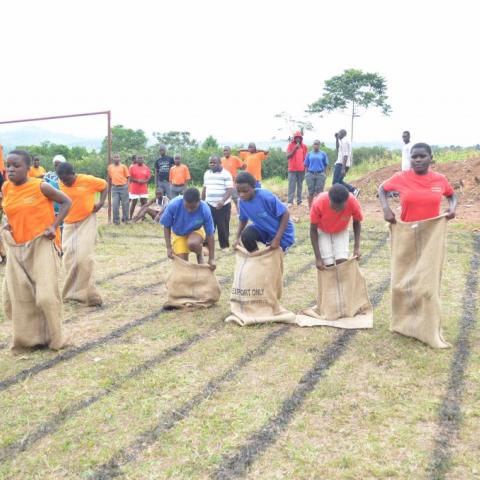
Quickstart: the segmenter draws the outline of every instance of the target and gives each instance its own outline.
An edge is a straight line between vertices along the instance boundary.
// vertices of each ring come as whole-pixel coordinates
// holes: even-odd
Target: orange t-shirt
[[[261,172],[262,163],[268,156],[263,152],[257,152],[252,154],[247,151],[241,151],[239,154],[241,159],[245,161],[246,165],[246,171],[253,175],[257,181],[262,181],[262,170]]]
[[[46,174],[46,170],[41,166],[37,167],[31,166],[29,170],[28,176],[32,178],[38,178],[42,177]]]
[[[4,174],[5,170],[5,166],[3,152],[3,147],[0,143],[0,173]]]
[[[105,180],[89,175],[81,174],[77,174],[76,179],[72,186],[66,186],[61,181],[59,182],[60,190],[66,194],[72,201],[72,205],[69,213],[65,219],[65,223],[75,223],[83,220],[89,216],[93,211],[95,200],[95,193],[103,191],[107,187],[107,183]]]
[[[129,171],[127,166],[123,164],[120,164],[117,166],[111,163],[108,167],[108,174],[114,186],[122,186],[127,184],[129,176],[130,176]]]
[[[42,192],[40,187],[43,182],[41,179],[29,179],[24,184],[17,186],[12,182],[6,181],[2,189],[3,197],[3,207],[12,231],[12,235],[16,243],[22,244],[32,240],[42,234],[46,228],[52,225],[55,220],[53,202],[46,197]],[[59,243],[59,229],[57,229],[57,236],[56,243]]]
[[[228,158],[224,157],[221,160],[222,167],[229,171],[232,176],[233,179],[235,179],[237,175],[238,170],[243,164],[242,160],[239,157],[230,155]]]
[[[183,164],[179,165],[175,165],[171,167],[169,174],[169,181],[174,185],[184,185],[187,181],[191,179],[190,173],[188,167]]]

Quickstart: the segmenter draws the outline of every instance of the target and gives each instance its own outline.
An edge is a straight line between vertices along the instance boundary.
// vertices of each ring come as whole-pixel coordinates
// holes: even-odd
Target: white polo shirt
[[[347,159],[346,166],[349,167],[351,166],[352,154],[351,144],[349,140],[348,141],[346,137],[343,137],[339,142],[338,156],[337,159],[336,164],[343,164],[343,160],[344,156],[347,156]]]
[[[204,186],[206,189],[205,201],[214,208],[223,198],[228,188],[233,188],[233,181],[232,176],[229,171],[224,168],[219,172],[214,172],[211,170],[207,170],[204,175]],[[232,197],[229,197],[225,204],[230,203]]]
[[[402,149],[402,158],[401,167],[402,171],[409,170],[411,167],[411,156],[410,158],[411,152],[412,142],[410,142],[406,144],[405,143]]]

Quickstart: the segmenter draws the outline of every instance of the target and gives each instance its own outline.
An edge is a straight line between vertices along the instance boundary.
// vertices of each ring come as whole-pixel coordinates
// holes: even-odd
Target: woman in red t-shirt
[[[131,205],[130,210],[130,219],[132,218],[138,200],[140,200],[141,206],[144,206],[148,200],[148,182],[151,177],[151,172],[149,167],[144,164],[144,157],[139,155],[138,155],[135,162],[129,167],[130,181],[129,197]]]
[[[401,214],[401,221],[406,222],[413,222],[425,220],[439,216],[442,198],[446,197],[448,201],[448,208],[445,215],[448,220],[454,218],[457,204],[457,198],[452,187],[444,175],[431,171],[429,167],[432,161],[432,151],[430,145],[423,143],[416,143],[411,150],[411,169],[397,173],[384,182],[379,188],[379,199],[383,209],[385,220],[390,223],[396,223],[395,215],[388,203],[386,192],[396,191],[400,194]]]

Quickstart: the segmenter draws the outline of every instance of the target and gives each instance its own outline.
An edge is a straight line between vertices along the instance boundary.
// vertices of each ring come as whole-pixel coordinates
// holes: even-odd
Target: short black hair
[[[24,161],[27,167],[30,167],[32,162],[31,156],[30,155],[26,150],[16,149],[11,151],[10,151],[8,155],[16,155],[21,157]]]
[[[330,199],[332,203],[339,205],[339,204],[343,204],[347,200],[349,196],[349,192],[346,187],[340,184],[335,184],[329,189],[328,194]]]
[[[67,175],[71,175],[76,173],[75,172],[73,165],[67,162],[63,162],[58,166],[57,171],[57,175],[60,177]]]
[[[410,151],[411,151],[415,148],[422,148],[426,150],[429,154],[431,157],[432,155],[432,150],[430,145],[425,143],[419,142],[421,143],[417,143],[412,146]]]
[[[240,172],[236,177],[235,183],[240,184],[247,184],[254,188],[256,184],[256,180],[254,176],[248,172]]]
[[[410,131],[406,130],[404,131],[402,132],[404,133],[408,133],[406,134],[410,135]]]
[[[200,201],[200,193],[198,189],[193,187],[189,188],[187,188],[184,192],[183,197],[185,202],[190,203],[196,203]]]

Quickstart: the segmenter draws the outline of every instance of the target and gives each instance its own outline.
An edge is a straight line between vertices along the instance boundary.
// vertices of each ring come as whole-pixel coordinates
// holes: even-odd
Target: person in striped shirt
[[[231,173],[223,167],[219,156],[214,155],[209,158],[210,169],[205,172],[204,177],[204,183],[202,191],[202,200],[206,201],[211,211],[215,228],[217,229],[220,248],[224,250],[229,248],[229,228],[231,213],[231,198],[233,190],[233,179]]]

